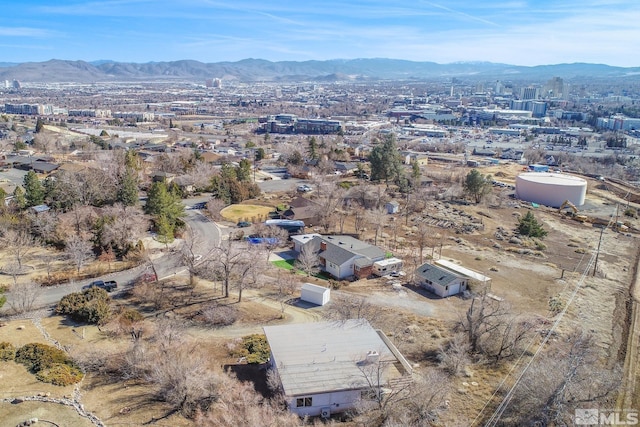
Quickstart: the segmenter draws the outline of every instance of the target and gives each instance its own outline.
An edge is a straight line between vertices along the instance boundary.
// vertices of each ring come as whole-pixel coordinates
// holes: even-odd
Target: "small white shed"
[[[399,203],[395,201],[391,201],[385,204],[385,206],[386,210],[388,214],[394,214],[399,212]]]
[[[320,286],[309,283],[302,284],[301,293],[301,300],[322,306],[326,304],[330,301],[330,289]]]

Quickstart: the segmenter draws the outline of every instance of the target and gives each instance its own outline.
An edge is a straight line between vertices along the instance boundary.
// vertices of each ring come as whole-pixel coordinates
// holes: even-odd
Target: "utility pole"
[[[597,269],[597,267],[599,255],[602,239],[603,233],[606,227],[604,225],[601,229],[598,245],[595,259],[593,272],[592,276],[595,276]]]

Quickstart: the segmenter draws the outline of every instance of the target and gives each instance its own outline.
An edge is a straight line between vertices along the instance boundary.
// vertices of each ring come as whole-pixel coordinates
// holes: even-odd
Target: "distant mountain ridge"
[[[446,79],[454,77],[483,80],[492,78],[506,80],[542,79],[558,76],[568,79],[585,78],[640,78],[640,67],[617,67],[600,64],[577,63],[534,66],[530,67],[486,62],[461,62],[446,64],[379,58],[371,59],[290,61],[273,62],[260,59],[246,59],[234,62],[205,63],[193,60],[184,60],[165,62],[131,63],[102,60],[91,62],[53,59],[45,62],[9,63],[0,63],[0,80],[19,80],[25,82],[72,82],[85,83],[92,82],[173,80],[202,82],[206,79],[213,78],[250,82],[255,81],[332,81]]]

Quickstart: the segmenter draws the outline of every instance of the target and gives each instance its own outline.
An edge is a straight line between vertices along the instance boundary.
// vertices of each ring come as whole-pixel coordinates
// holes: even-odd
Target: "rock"
[[[521,245],[519,244],[522,244],[522,240],[516,237],[512,237],[509,239],[509,243]]]
[[[24,330],[25,328],[25,326],[24,325],[20,325],[15,329],[20,330]]]
[[[16,404],[23,403],[24,401],[24,399],[20,398],[16,398],[11,401],[12,404]]]
[[[473,377],[474,373],[472,369],[470,367],[466,366],[464,369],[464,374],[465,376],[470,378]]]

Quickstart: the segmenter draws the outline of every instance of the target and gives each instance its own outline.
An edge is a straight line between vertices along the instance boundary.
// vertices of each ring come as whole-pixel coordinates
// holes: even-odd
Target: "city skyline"
[[[468,61],[483,61],[527,66],[579,62],[628,67],[638,66],[637,60],[640,46],[632,41],[640,38],[640,28],[635,23],[640,17],[640,5],[627,1],[592,1],[555,3],[547,0],[538,2],[510,1],[488,4],[459,1],[443,4],[425,1],[409,2],[404,0],[390,4],[378,0],[360,1],[356,3],[310,1],[303,3],[280,1],[274,4],[240,0],[232,4],[209,0],[194,0],[173,2],[146,0],[76,1],[51,6],[43,0],[4,4],[0,20],[1,62],[37,62],[55,59],[94,61],[105,60],[139,63],[191,59],[207,63],[255,58],[277,61],[293,61],[368,58],[388,58],[445,63]]]

